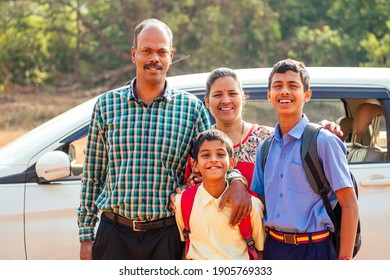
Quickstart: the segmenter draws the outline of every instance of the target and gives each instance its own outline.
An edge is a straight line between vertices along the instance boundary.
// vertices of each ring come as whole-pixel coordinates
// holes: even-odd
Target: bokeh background
[[[335,66],[390,67],[390,0],[215,0],[161,0],[157,1],[111,0],[0,0],[0,145],[60,113],[93,96],[115,87],[123,85],[134,76],[134,66],[131,61],[130,51],[132,44],[134,27],[142,20],[152,17],[162,20],[170,26],[174,35],[175,60],[168,75],[174,75],[209,71],[216,67],[227,66],[233,68],[271,67],[278,60],[288,57],[303,61],[308,66]]]

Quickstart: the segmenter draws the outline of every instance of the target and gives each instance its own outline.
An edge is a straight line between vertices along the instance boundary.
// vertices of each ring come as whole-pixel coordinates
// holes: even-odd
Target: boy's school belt
[[[286,233],[274,230],[267,227],[266,228],[266,233],[268,233],[270,237],[278,241],[283,243],[299,245],[300,244],[307,244],[311,242],[315,243],[323,241],[329,238],[330,234],[329,230],[319,231],[320,232],[306,233]]]

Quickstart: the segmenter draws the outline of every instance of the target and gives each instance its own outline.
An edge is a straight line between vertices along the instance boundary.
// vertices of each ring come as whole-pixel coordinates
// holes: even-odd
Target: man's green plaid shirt
[[[135,79],[130,85],[108,92],[101,96],[96,103],[91,120],[86,150],[79,213],[80,241],[93,240],[98,209],[110,211],[131,219],[152,220],[169,217],[173,215],[169,208],[169,195],[179,186],[183,184],[184,173],[193,140],[201,132],[210,128],[210,124],[207,110],[200,100],[195,96],[185,92],[172,89],[167,85],[164,94],[146,106],[142,101],[137,99],[134,93]]]

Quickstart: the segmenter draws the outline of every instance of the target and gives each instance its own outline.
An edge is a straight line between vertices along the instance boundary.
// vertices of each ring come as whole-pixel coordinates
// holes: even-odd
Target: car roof
[[[390,88],[390,68],[355,67],[307,67],[311,81],[311,85],[316,85],[353,86],[374,86]],[[272,68],[249,68],[247,69],[234,69],[244,86],[268,86],[268,78]],[[194,90],[206,87],[204,86],[209,73],[205,72],[206,73],[191,74],[168,77],[168,81],[172,87],[188,90]]]

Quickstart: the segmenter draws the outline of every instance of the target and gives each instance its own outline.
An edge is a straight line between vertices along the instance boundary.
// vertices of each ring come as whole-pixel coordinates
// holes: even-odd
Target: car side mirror
[[[35,167],[38,178],[39,181],[48,182],[60,179],[67,177],[71,175],[71,164],[70,157],[65,153],[61,151],[52,151],[47,153],[46,153],[39,158],[37,162]]]

